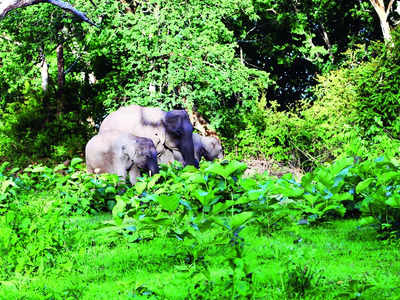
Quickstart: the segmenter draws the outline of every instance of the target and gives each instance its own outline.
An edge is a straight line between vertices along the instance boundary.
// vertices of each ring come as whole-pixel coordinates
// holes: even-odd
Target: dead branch
[[[78,10],[68,3],[60,0],[2,0],[0,4],[0,19],[4,18],[9,12],[15,9],[24,7],[41,3],[49,3],[59,7],[62,9],[70,12],[79,18],[83,21],[88,23],[94,26],[99,27],[87,17],[86,14]]]

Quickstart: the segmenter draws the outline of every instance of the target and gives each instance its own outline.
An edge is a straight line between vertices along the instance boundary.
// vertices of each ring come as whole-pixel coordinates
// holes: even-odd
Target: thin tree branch
[[[393,4],[394,0],[391,0],[389,4],[388,5],[386,12],[386,18],[387,18],[389,14]]]

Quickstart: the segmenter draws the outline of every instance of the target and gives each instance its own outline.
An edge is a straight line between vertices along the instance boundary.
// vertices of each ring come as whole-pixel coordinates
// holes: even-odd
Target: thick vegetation
[[[114,276],[121,277],[118,285],[105,292],[108,297],[119,291],[122,298],[132,295],[151,295],[155,299],[166,297],[190,298],[241,297],[258,297],[266,293],[274,297],[297,297],[323,294],[327,297],[384,294],[388,297],[396,293],[395,284],[388,278],[377,277],[373,284],[371,278],[352,273],[339,274],[329,264],[335,254],[322,265],[308,261],[310,243],[338,252],[346,238],[338,236],[327,245],[325,240],[313,240],[311,231],[335,230],[328,225],[331,221],[361,215],[358,231],[353,223],[349,223],[344,231],[362,241],[372,235],[376,240],[375,231],[382,236],[397,235],[400,230],[398,220],[400,209],[400,170],[398,162],[383,157],[362,161],[346,158],[306,174],[298,181],[290,173],[279,179],[266,176],[247,178],[242,176],[246,166],[241,162],[203,163],[200,170],[177,165],[163,168],[155,177],[144,177],[131,188],[118,184],[115,176],[96,177],[86,174],[78,158],[73,160],[70,168],[61,165],[53,169],[43,166],[33,166],[21,171],[15,169],[7,171],[3,163],[0,181],[2,190],[0,220],[1,280],[0,293],[26,294],[37,293],[38,297],[89,297],[90,293],[98,294],[99,290],[94,289],[86,294],[81,283],[77,287],[72,283],[84,274],[83,280],[89,284],[91,275],[107,286]],[[70,276],[71,284],[43,283],[46,276]],[[173,284],[168,288],[148,276],[156,271]],[[290,240],[300,244],[292,255],[285,250]],[[109,207],[113,207],[111,218],[98,214]],[[371,265],[368,271],[378,277],[376,266]],[[175,285],[185,285],[185,290],[174,290]],[[86,261],[94,268],[90,276]],[[145,275],[140,280],[132,271]],[[318,248],[316,255],[323,255],[322,249]],[[350,240],[351,247],[361,247]],[[262,243],[270,244],[268,252]],[[277,266],[282,270],[270,271]],[[101,281],[97,274],[104,274]],[[103,273],[101,266],[109,271]],[[260,263],[268,269],[260,268]]]
[[[400,37],[397,0],[388,12],[391,40],[382,42],[378,19],[369,1],[341,1],[209,0],[88,1],[69,1],[88,15],[98,26],[89,26],[52,5],[34,5],[11,11],[0,24],[0,299],[374,299],[396,299],[398,294],[400,215],[400,101],[399,97]],[[85,145],[107,113],[130,103],[169,109],[185,108],[191,116],[197,116],[221,137],[227,159],[215,162],[201,162],[200,168],[162,165],[160,173],[150,177],[144,174],[134,186],[120,182],[116,175],[88,175],[81,157]],[[247,165],[240,161],[251,156],[304,169],[300,177],[287,173],[277,178],[267,174],[243,175]]]
[[[308,167],[316,166],[320,161],[330,161],[336,157],[373,151],[375,156],[386,150],[398,151],[399,115],[397,74],[399,66],[399,33],[392,31],[393,42],[386,46],[379,42],[379,25],[367,0],[342,4],[336,1],[304,1],[290,5],[271,0],[249,1],[189,1],[184,5],[173,0],[157,1],[97,1],[95,8],[90,2],[77,0],[71,2],[86,12],[100,27],[83,24],[50,5],[39,5],[13,11],[1,22],[0,67],[0,158],[25,167],[29,162],[46,159],[57,161],[78,155],[107,112],[129,103],[158,106],[167,109],[182,107],[199,112],[224,139],[226,148],[240,157],[244,155],[261,156]],[[47,87],[43,89],[43,72],[45,64],[49,65]],[[390,14],[390,22],[396,21],[397,14],[394,9]]]

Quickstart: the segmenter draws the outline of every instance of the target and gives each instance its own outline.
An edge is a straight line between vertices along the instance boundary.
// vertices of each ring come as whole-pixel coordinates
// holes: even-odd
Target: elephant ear
[[[129,145],[125,144],[125,143],[120,146],[120,159],[124,161],[134,160],[136,153],[130,153],[130,147],[127,146]]]
[[[154,131],[152,136],[151,139],[153,142],[155,147],[158,154],[163,153],[164,153],[165,149],[165,145],[166,135],[165,130],[162,125],[161,127],[160,125],[160,129]]]

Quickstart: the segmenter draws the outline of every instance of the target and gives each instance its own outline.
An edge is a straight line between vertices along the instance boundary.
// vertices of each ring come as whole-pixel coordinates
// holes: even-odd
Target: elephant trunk
[[[199,168],[199,163],[197,159],[195,159],[194,152],[194,148],[192,136],[191,134],[189,138],[183,139],[183,141],[180,146],[180,148],[183,158],[184,162],[184,166],[188,165],[192,165],[196,167],[197,168]]]
[[[152,175],[159,173],[159,167],[157,163],[157,158],[155,157],[156,158],[148,159],[148,160],[146,164],[147,169],[151,172],[151,176]]]

